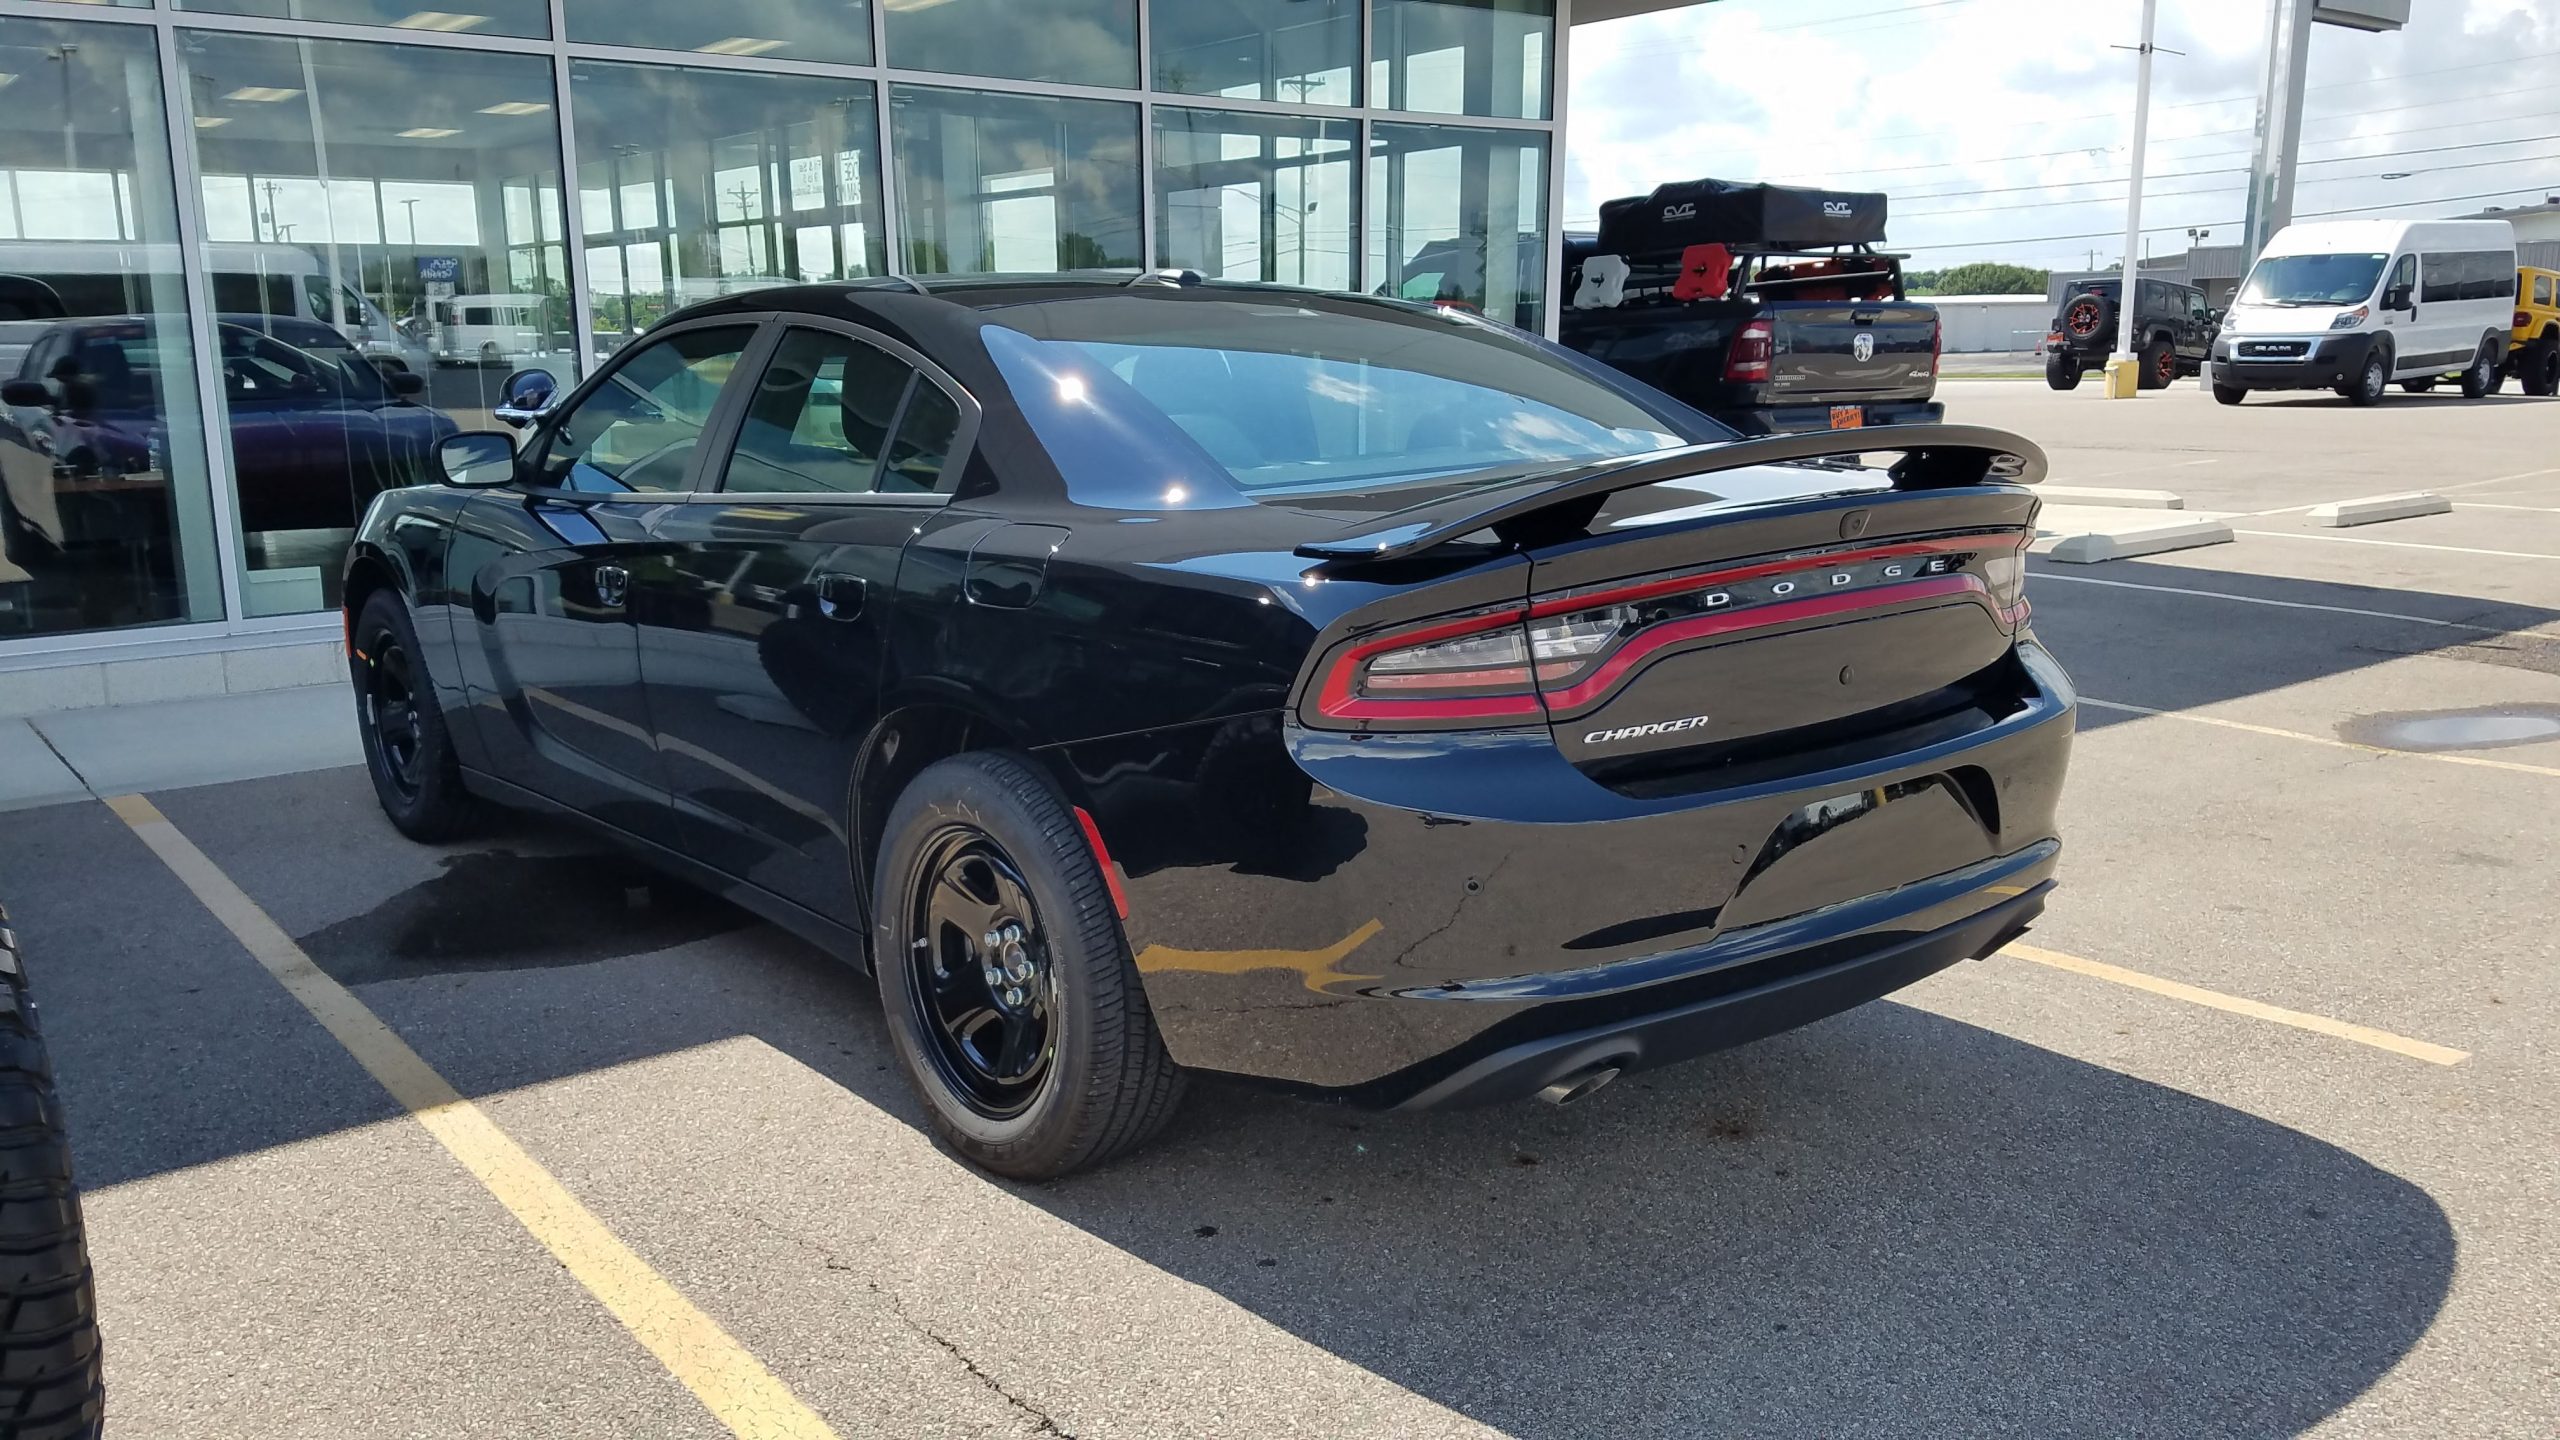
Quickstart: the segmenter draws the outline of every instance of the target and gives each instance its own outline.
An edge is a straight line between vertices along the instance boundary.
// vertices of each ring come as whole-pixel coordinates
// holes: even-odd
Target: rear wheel
[[[2242,405],[2250,391],[2242,386],[2217,383],[2212,387],[2214,397],[2221,405],[2233,406]]]
[[[2560,395],[2560,336],[2544,338],[2523,356],[2519,368],[2521,385],[2526,394],[2544,397]]]
[[[1097,858],[1072,809],[1031,765],[1012,755],[979,752],[939,762],[919,774],[893,806],[875,876],[874,954],[892,1045],[941,1137],[969,1159],[998,1174],[1025,1180],[1049,1179],[1105,1161],[1146,1141],[1171,1118],[1185,1083],[1159,1037]]]
[[[2464,398],[2477,400],[2493,395],[2504,387],[2503,345],[2484,342],[2474,360],[2461,374],[2461,387]]]
[[[2402,381],[2399,386],[2406,392],[2413,394],[2424,394],[2432,392],[2439,383],[2437,378],[2431,377],[2425,379]]]
[[[404,835],[424,843],[442,843],[469,833],[480,817],[479,806],[463,787],[459,765],[406,607],[396,593],[385,588],[370,595],[358,616],[349,660],[368,771],[385,814]]]
[[[2177,363],[2173,345],[2167,338],[2155,338],[2141,353],[2140,388],[2155,390],[2169,388],[2177,377]]]
[[[2050,388],[2057,391],[2072,391],[2077,389],[2083,377],[2083,365],[2076,354],[2065,352],[2049,356],[2046,365],[2046,377]]]
[[[93,1288],[78,1190],[74,1183],[64,1119],[23,962],[0,910],[0,1307],[0,1435],[29,1440],[93,1440],[103,1432],[103,1379]]]
[[[2389,356],[2377,349],[2369,355],[2357,379],[2339,388],[2339,393],[2359,408],[2379,404],[2388,388],[2390,371]]]

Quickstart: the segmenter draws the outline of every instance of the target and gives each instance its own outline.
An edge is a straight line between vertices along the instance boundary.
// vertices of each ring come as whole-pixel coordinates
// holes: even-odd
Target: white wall
[[[2004,296],[1915,297],[1938,308],[1943,329],[1943,349],[1947,354],[1988,353],[2034,350],[2041,346],[2054,311],[2053,303],[2042,295]]]

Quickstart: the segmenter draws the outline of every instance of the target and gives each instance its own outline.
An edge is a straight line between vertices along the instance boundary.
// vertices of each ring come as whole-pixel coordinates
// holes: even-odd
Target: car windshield
[[[2290,306],[2355,305],[2368,300],[2390,257],[2382,254],[2304,254],[2266,257],[2258,262],[2240,296],[2242,304]]]
[[[1521,466],[1623,458],[1728,435],[1701,418],[1655,412],[1568,356],[1502,327],[1468,317],[1397,305],[1347,312],[1339,303],[1283,296],[1188,301],[1115,294],[1036,303],[999,311],[987,332],[990,348],[1053,455],[1071,472],[1162,470],[1176,452],[1200,452],[1247,496],[1370,490],[1482,472],[1490,482]]]
[[[317,326],[290,331],[290,340],[236,323],[221,326],[221,361],[226,393],[232,401],[291,406],[320,406],[382,403],[391,398],[378,373],[343,337]]]

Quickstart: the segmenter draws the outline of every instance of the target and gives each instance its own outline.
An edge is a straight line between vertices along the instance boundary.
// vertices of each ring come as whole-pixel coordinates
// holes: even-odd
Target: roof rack
[[[1206,277],[1198,270],[1186,267],[1167,267],[1142,271],[1125,283],[1132,288],[1143,285],[1176,288],[1195,287],[1206,283]]]

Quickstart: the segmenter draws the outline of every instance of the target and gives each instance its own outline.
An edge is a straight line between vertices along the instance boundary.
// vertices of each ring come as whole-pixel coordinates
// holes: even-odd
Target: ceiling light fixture
[[[461,133],[460,129],[427,127],[417,127],[397,133],[396,138],[413,139],[438,139],[450,137]]]
[[[14,73],[0,72],[0,88],[4,88],[19,77]]]
[[[194,119],[194,127],[200,130],[207,130],[219,127],[231,123],[231,117],[211,116],[201,116]]]
[[[445,32],[457,32],[467,30],[487,22],[489,17],[483,15],[429,10],[422,10],[393,23],[393,28]]]
[[[736,36],[698,47],[696,53],[743,57],[760,55],[785,47],[791,43],[784,40]]]
[[[303,93],[300,88],[289,88],[254,86],[246,86],[234,90],[222,97],[227,100],[252,103],[276,103],[295,98]]]
[[[482,108],[478,113],[496,116],[524,116],[545,113],[552,108],[547,102],[509,101]]]

